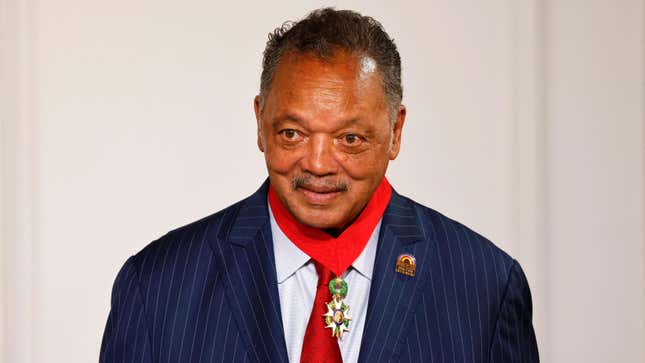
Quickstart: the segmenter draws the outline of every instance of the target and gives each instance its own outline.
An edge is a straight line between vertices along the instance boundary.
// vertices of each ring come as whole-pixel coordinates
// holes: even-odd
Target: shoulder
[[[137,280],[143,291],[148,291],[163,287],[172,288],[176,282],[186,276],[191,276],[197,273],[202,274],[212,274],[216,278],[220,259],[216,252],[226,247],[225,242],[229,233],[237,225],[236,221],[240,212],[248,208],[251,196],[212,214],[200,219],[170,231],[161,237],[149,243],[138,252],[129,258],[124,267],[137,276]]]
[[[466,273],[471,272],[475,273],[480,272],[487,273],[489,277],[496,276],[499,283],[504,284],[508,280],[513,269],[518,265],[516,260],[486,237],[467,226],[435,210],[404,196],[398,195],[398,203],[405,204],[414,210],[427,238],[433,242],[434,251],[440,260],[450,262],[447,269],[458,268]]]
[[[193,222],[170,231],[158,239],[151,242],[132,257],[133,263],[140,266],[157,261],[156,265],[159,265],[158,261],[165,258],[167,260],[168,255],[186,254],[191,247],[207,243],[220,234],[224,223],[232,217],[243,203],[243,200],[224,209]]]
[[[467,327],[472,337],[480,336],[480,341],[484,342],[480,351],[482,361],[488,357],[490,361],[517,361],[516,352],[520,351],[527,356],[537,357],[537,349],[531,321],[532,317],[532,306],[530,290],[525,276],[518,262],[487,238],[463,224],[433,209],[422,205],[408,198],[397,195],[395,202],[401,208],[413,211],[425,237],[422,250],[417,252],[418,256],[422,256],[424,284],[421,293],[418,320],[427,322],[428,316],[434,316],[439,330],[450,336],[452,342],[462,336],[462,327]],[[481,360],[468,356],[469,352],[462,349],[463,359],[468,361]],[[430,331],[414,330],[422,336]],[[457,358],[460,350],[452,350]],[[448,345],[448,349],[460,347]],[[478,352],[473,350],[473,357]]]

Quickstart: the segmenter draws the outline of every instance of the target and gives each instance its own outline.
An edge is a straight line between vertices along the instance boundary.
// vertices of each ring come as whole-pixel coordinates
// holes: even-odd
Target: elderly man
[[[254,103],[258,134],[256,143],[265,156],[269,178],[254,195],[217,213],[168,233],[126,261],[116,280],[100,358],[102,362],[370,362],[393,361],[436,362],[538,362],[538,353],[531,320],[531,298],[527,281],[518,263],[483,237],[455,221],[396,193],[385,178],[388,163],[398,156],[406,111],[402,103],[400,58],[395,45],[377,21],[354,12],[320,8],[299,22],[276,29],[269,39],[264,54],[260,92]]]

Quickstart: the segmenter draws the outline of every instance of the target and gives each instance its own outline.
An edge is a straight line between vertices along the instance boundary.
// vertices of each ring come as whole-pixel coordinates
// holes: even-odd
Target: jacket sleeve
[[[539,362],[538,348],[532,322],[532,302],[531,295],[527,280],[519,264],[515,260],[509,272],[508,280],[498,315],[494,334],[491,344],[490,357],[489,362],[493,363],[518,362]]]
[[[150,341],[143,301],[139,285],[137,271],[132,256],[126,262],[118,274],[113,286],[110,311],[103,336],[99,361],[101,363],[124,362],[137,362],[148,363],[152,361]]]

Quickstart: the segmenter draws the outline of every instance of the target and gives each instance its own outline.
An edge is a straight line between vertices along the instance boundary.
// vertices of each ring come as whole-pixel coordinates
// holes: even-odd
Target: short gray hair
[[[332,8],[322,8],[313,11],[303,19],[297,22],[287,22],[270,33],[264,52],[260,89],[260,102],[262,103],[270,88],[275,71],[283,55],[289,52],[312,53],[323,59],[333,56],[335,51],[339,50],[369,56],[376,62],[387,103],[393,120],[397,113],[402,99],[401,68],[400,56],[392,38],[386,33],[382,25],[374,19],[349,10],[336,10]]]

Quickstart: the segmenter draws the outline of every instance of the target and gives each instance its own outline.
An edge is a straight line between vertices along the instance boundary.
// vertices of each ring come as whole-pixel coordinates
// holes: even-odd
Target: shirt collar
[[[372,278],[373,271],[375,260],[377,247],[380,230],[382,220],[382,216],[381,218],[375,227],[365,247],[361,253],[352,264],[352,267],[369,280],[373,279]]]
[[[286,237],[277,224],[270,207],[268,208],[270,219],[273,243],[276,265],[276,271],[278,284],[280,284],[293,275],[299,269],[307,263],[310,258]]]
[[[279,227],[274,217],[270,207],[268,208],[270,219],[276,266],[277,281],[279,285],[296,273],[296,272],[310,261],[310,257],[289,240]],[[352,264],[351,267],[369,280],[371,280],[373,271],[379,234],[382,220],[381,218],[374,229],[365,247],[361,253]]]

